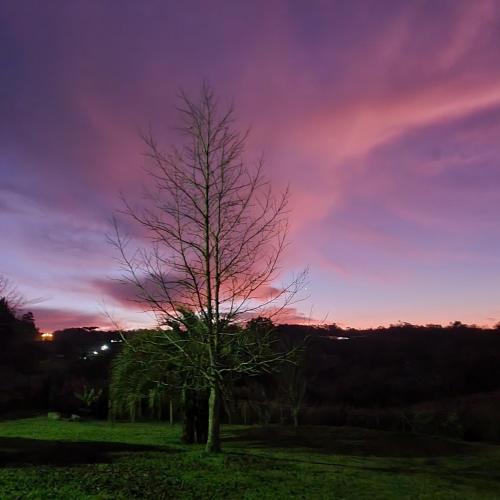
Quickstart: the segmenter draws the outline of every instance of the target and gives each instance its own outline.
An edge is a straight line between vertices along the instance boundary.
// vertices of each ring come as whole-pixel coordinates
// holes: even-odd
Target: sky
[[[120,273],[115,251],[106,241],[110,218],[119,205],[120,190],[133,199],[141,194],[144,158],[139,131],[151,126],[163,146],[176,143],[177,100],[179,88],[195,96],[205,79],[224,103],[234,102],[239,128],[252,127],[246,153],[250,159],[264,155],[266,172],[277,190],[291,184],[290,247],[282,263],[286,273],[309,267],[307,298],[290,311],[290,321],[331,322],[359,328],[401,322],[446,324],[455,320],[489,326],[500,321],[500,0],[482,0],[224,1],[54,1],[3,0],[0,9],[0,269],[30,301],[38,324],[44,332],[70,326],[109,326],[109,316],[125,327],[142,326],[149,321],[113,279]]]

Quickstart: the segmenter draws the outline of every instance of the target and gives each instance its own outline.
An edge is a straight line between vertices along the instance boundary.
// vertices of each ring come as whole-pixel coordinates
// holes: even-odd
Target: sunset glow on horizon
[[[204,79],[211,83],[221,103],[234,103],[238,129],[252,128],[245,156],[251,162],[264,155],[266,173],[277,190],[291,185],[290,247],[283,260],[284,275],[309,267],[308,298],[289,309],[289,322],[333,323],[355,327],[373,327],[399,322],[446,324],[456,320],[487,326],[500,322],[500,10],[498,0],[454,0],[402,2],[398,0],[332,1],[179,2],[159,1],[18,2],[7,0],[0,8],[0,231],[2,242],[0,269],[30,300],[38,327],[45,332],[72,326],[112,327],[109,316],[126,329],[147,326],[153,321],[131,299],[132,292],[113,279],[121,275],[114,250],[106,240],[113,211],[120,207],[119,192],[140,200],[144,178],[144,149],[139,132],[151,126],[163,149],[178,142],[176,100],[180,88],[195,97]]]

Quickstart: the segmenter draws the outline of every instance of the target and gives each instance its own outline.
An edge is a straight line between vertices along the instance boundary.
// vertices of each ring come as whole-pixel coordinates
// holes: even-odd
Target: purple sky
[[[175,140],[177,89],[194,93],[207,78],[223,101],[234,100],[240,126],[252,125],[249,156],[265,154],[268,174],[278,188],[290,181],[292,193],[291,248],[284,264],[290,271],[310,267],[309,298],[293,314],[353,326],[374,326],[398,321],[446,323],[455,319],[487,326],[500,320],[500,2],[487,0],[371,1],[182,1],[51,1],[3,0],[0,13],[0,272],[10,277],[29,298],[41,299],[33,308],[40,327],[47,330],[73,325],[106,324],[103,308],[128,327],[148,321],[126,302],[124,292],[108,279],[117,274],[117,264],[104,236],[120,190],[134,197],[141,182],[142,151],[138,130],[151,124],[165,146]]]

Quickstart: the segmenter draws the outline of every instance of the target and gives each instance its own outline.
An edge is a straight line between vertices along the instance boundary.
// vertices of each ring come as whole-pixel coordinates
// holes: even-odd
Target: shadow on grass
[[[0,468],[11,467],[18,467],[34,465],[68,466],[83,464],[108,463],[112,462],[116,455],[122,453],[158,452],[167,453],[178,453],[178,451],[162,446],[138,445],[125,443],[107,442],[80,442],[45,440],[20,438],[0,437]]]
[[[481,456],[484,450],[481,446],[437,437],[351,428],[310,427],[292,428],[268,426],[269,427],[234,430],[223,440],[229,445],[226,453],[242,461],[251,463],[259,458],[286,468],[288,464],[297,464],[325,466],[325,473],[339,473],[343,470],[357,470],[395,475],[408,474],[424,474],[446,479],[455,483],[479,480],[500,484],[500,470],[497,462],[468,465],[461,462],[462,458],[476,455]],[[367,460],[356,462],[337,460],[336,455],[360,458],[376,457],[385,458],[380,463]],[[454,468],[446,461],[447,457],[461,457]],[[276,456],[275,451],[286,452],[280,456]],[[412,461],[412,457],[425,460]],[[324,460],[317,455],[324,455]],[[285,454],[290,449],[290,455]],[[240,451],[244,447],[247,451]]]
[[[250,464],[259,459],[263,459],[270,463],[279,464],[278,467],[285,468],[291,464],[295,464],[321,466],[326,467],[322,472],[330,474],[335,473],[341,474],[343,470],[373,472],[399,476],[414,474],[421,475],[423,474],[449,480],[457,484],[464,483],[468,480],[482,480],[491,483],[498,483],[500,487],[500,475],[498,469],[494,468],[489,469],[474,467],[459,467],[455,469],[451,469],[444,465],[436,463],[430,464],[422,464],[402,463],[392,465],[390,464],[378,466],[364,464],[346,463],[342,463],[334,461],[320,461],[312,459],[302,459],[295,457],[278,457],[267,454],[253,454],[234,451],[226,453],[232,457],[236,457],[243,461],[248,461]],[[268,468],[276,468],[276,465],[266,467]]]
[[[280,449],[306,449],[311,452],[337,455],[409,458],[416,458],[420,457],[431,458],[475,454],[478,447],[468,443],[450,440],[443,438],[430,436],[353,428],[313,426],[305,426],[297,428],[277,426],[233,430],[230,435],[223,440],[227,442],[234,442],[255,449],[273,448]]]

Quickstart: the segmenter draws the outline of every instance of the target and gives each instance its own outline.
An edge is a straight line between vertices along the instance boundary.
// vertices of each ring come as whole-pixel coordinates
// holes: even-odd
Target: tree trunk
[[[247,425],[247,406],[246,401],[242,406],[243,421],[244,425]]]
[[[227,414],[227,420],[229,425],[231,425],[233,422],[233,405],[230,403],[228,403],[224,405],[226,416]]]
[[[115,415],[114,408],[112,400],[110,396],[108,396],[108,422],[113,423],[114,423],[115,419]]]
[[[173,414],[173,402],[171,398],[169,401],[169,421],[170,425],[173,425],[174,421]]]
[[[182,432],[181,441],[186,444],[191,444],[195,442],[195,417],[194,404],[193,391],[185,388],[183,388],[182,395],[182,426],[183,424]]]
[[[298,407],[294,407],[292,410],[293,422],[294,427],[298,427],[299,425],[299,411],[300,411]]]
[[[206,451],[209,453],[217,453],[221,451],[220,438],[220,389],[217,381],[215,381],[210,389],[208,412],[208,436],[206,446]]]

